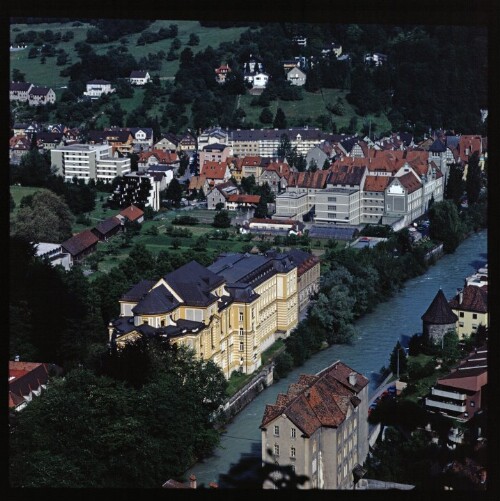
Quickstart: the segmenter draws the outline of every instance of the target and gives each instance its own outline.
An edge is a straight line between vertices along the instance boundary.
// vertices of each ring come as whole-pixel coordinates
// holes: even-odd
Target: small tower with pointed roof
[[[439,342],[440,343],[445,334],[450,330],[455,330],[458,318],[452,310],[442,290],[440,288],[427,310],[422,316],[423,326],[423,331],[424,339],[429,340],[435,343]]]

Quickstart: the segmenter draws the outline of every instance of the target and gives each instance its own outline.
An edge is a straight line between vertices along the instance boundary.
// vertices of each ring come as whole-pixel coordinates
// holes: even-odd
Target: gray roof
[[[173,296],[169,290],[164,285],[160,285],[155,287],[146,294],[132,310],[133,314],[144,314],[148,315],[161,314],[171,311],[177,307],[179,303]]]
[[[441,140],[437,139],[436,139],[433,144],[429,147],[429,151],[439,153],[444,152],[446,151],[446,147],[444,143]]]
[[[215,273],[224,277],[228,283],[235,283],[240,282],[249,283],[254,280],[256,276],[262,272],[267,271],[271,268],[271,259],[265,256],[235,253],[227,253],[220,256],[215,262],[207,268]]]
[[[337,226],[333,225],[317,226],[313,225],[308,233],[311,238],[332,238],[342,240],[351,240],[359,231],[357,228],[349,226]]]
[[[190,262],[164,276],[164,279],[183,300],[186,304],[196,306],[205,306],[212,303],[218,298],[210,292],[225,282],[224,278],[213,273],[210,269],[205,267],[193,260]]]
[[[97,224],[94,228],[96,230],[100,233],[104,235],[116,228],[116,227],[121,225],[121,221],[115,216],[106,219]]]
[[[136,284],[128,291],[121,297],[121,301],[138,301],[155,285],[156,281],[150,280],[142,280]]]

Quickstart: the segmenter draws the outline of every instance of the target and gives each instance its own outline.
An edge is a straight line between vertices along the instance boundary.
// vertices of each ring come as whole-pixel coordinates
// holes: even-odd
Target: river
[[[370,379],[370,391],[374,392],[379,381],[379,373],[382,366],[388,366],[390,354],[398,339],[406,346],[409,338],[414,334],[422,332],[422,323],[421,319],[440,287],[449,300],[456,293],[456,289],[463,286],[465,277],[471,274],[487,262],[487,230],[472,235],[459,246],[454,254],[445,255],[423,275],[407,281],[404,288],[388,301],[377,306],[374,311],[359,319],[355,325],[358,335],[353,345],[334,345],[316,354],[301,367],[294,370],[285,378],[280,380],[262,392],[227,425],[219,446],[211,457],[197,464],[187,472],[186,477],[192,474],[196,476],[198,485],[208,486],[211,481],[219,483],[219,475],[224,474],[244,456],[261,456],[261,433],[259,427],[266,404],[274,404],[278,394],[287,392],[288,386],[297,380],[299,374],[315,374],[338,360],[340,360]]]

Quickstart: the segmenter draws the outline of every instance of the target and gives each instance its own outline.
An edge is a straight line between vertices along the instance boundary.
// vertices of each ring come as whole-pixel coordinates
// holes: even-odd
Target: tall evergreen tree
[[[284,129],[287,127],[287,123],[285,114],[281,107],[278,107],[275,115],[273,123],[273,127],[279,129]]]
[[[469,157],[467,169],[466,182],[466,188],[468,203],[471,204],[475,204],[479,199],[480,192],[481,188],[481,169],[479,163],[479,153],[476,151]]]

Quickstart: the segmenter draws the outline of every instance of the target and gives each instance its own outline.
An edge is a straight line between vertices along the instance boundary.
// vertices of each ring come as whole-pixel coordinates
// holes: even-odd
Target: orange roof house
[[[138,207],[132,204],[128,207],[120,211],[119,215],[123,218],[127,218],[130,222],[137,222],[141,223],[143,221],[144,217],[144,211]]]

